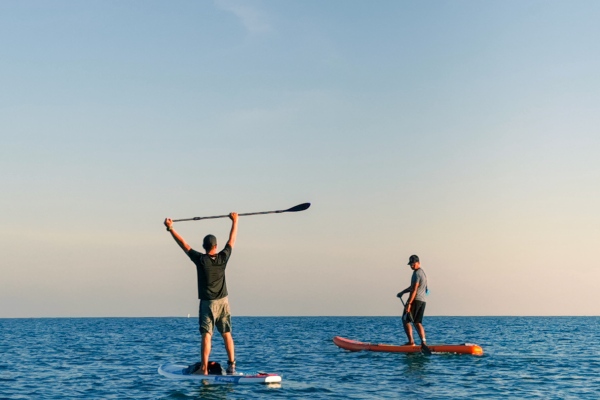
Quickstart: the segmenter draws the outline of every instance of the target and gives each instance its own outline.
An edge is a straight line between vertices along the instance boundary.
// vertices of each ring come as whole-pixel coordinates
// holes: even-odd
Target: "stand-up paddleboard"
[[[209,375],[187,374],[188,365],[181,363],[168,363],[161,365],[158,369],[158,373],[170,379],[189,380],[193,380],[209,384],[249,384],[258,383],[262,384],[279,383],[282,379],[280,375],[272,373],[263,373],[261,372],[249,374],[239,373],[239,372],[232,375]]]
[[[386,352],[411,353],[417,353],[421,352],[421,346],[379,344],[375,344],[356,341],[338,336],[333,338],[333,342],[340,348],[351,351],[363,351]],[[483,355],[483,350],[479,345],[466,343],[465,344],[453,345],[439,344],[441,345],[428,345],[428,347],[432,353],[451,353],[460,354]]]

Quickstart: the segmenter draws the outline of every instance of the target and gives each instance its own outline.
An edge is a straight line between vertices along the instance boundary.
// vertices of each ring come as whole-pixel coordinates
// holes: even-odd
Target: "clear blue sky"
[[[0,158],[2,195],[0,199],[0,317],[115,316],[167,316],[197,314],[195,269],[161,225],[165,217],[178,218],[282,209],[310,200],[314,206],[302,213],[241,218],[237,246],[227,271],[233,315],[398,315],[396,293],[409,285],[408,256],[418,253],[430,281],[428,315],[600,315],[600,212],[600,51],[600,3],[593,1],[218,1],[0,1]],[[180,222],[176,227],[195,249],[205,234],[214,233],[224,245],[230,221]]]

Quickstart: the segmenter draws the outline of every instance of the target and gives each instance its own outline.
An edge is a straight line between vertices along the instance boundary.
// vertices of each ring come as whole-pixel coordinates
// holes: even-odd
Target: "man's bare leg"
[[[415,325],[420,338],[422,343],[426,343],[425,331],[423,325],[420,323],[416,323]]]
[[[211,350],[211,345],[212,335],[209,333],[202,333],[201,359],[202,363],[201,371],[203,375],[208,375],[208,365],[209,357]]]
[[[222,334],[223,340],[224,340],[225,348],[228,356],[228,360],[231,364],[235,361],[235,357],[234,342],[230,331]]]
[[[409,322],[403,322],[404,329],[408,339],[408,343],[412,345],[414,345],[414,340],[413,336],[412,327]]]

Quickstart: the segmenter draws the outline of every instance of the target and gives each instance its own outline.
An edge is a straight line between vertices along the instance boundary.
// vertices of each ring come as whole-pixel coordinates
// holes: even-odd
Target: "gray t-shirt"
[[[427,278],[425,273],[421,267],[413,272],[411,280],[411,286],[413,286],[417,283],[419,284],[416,295],[415,300],[425,302],[426,298]]]

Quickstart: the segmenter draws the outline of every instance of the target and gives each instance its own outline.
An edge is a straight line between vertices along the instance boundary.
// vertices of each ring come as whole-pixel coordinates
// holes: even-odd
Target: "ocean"
[[[357,340],[382,343],[399,344],[405,341],[399,317],[232,317],[238,370],[276,372],[282,375],[283,381],[278,385],[222,385],[208,386],[188,381],[168,380],[157,373],[158,365],[169,361],[196,362],[199,358],[199,337],[196,318],[98,318],[0,319],[0,399],[254,399],[273,398],[296,399],[532,399],[600,399],[600,317],[426,317],[424,323],[429,343],[476,343],[484,348],[484,356],[458,355],[431,355],[358,352],[354,353],[339,349],[332,342],[332,337],[338,335]],[[213,337],[212,359],[226,365],[227,360],[221,336]]]

